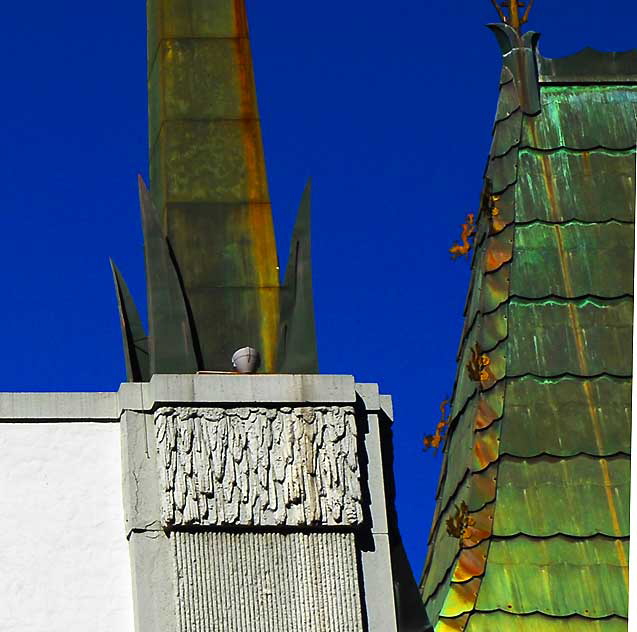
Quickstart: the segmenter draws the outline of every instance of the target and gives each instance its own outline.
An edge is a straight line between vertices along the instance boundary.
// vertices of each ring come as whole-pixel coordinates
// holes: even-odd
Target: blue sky
[[[447,251],[466,213],[477,209],[496,102],[501,57],[493,36],[483,25],[496,17],[489,0],[446,2],[356,0],[321,3],[247,0],[269,179],[281,262],[285,262],[296,209],[306,178],[314,178],[314,275],[321,370],[325,373],[354,374],[359,382],[379,382],[382,391],[394,395],[396,466],[399,517],[408,553],[418,576],[423,563],[441,458],[421,452],[421,436],[434,430],[440,401],[452,391],[469,264],[451,261]],[[4,270],[3,304],[0,312],[4,361],[0,376],[0,391],[116,390],[125,377],[118,321],[108,257],[113,255],[141,304],[144,290],[143,252],[135,174],[147,174],[145,2],[90,3],[73,0],[56,3],[37,1],[3,6],[3,97],[0,101],[1,262]],[[559,57],[589,46],[605,50],[637,48],[637,5],[630,0],[612,2],[538,0],[528,27],[541,32],[540,48],[545,56]]]

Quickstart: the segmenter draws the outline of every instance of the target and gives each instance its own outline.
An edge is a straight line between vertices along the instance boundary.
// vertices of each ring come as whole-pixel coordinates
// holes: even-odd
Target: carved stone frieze
[[[313,406],[315,407],[243,408],[164,407],[157,410],[154,417],[161,489],[161,519],[164,527],[192,525],[213,526],[231,525],[244,526],[355,526],[363,521],[357,447],[357,429],[353,408],[349,406]]]

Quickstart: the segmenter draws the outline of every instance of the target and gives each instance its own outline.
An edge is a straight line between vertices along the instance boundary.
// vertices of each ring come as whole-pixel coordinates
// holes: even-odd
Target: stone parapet
[[[119,401],[127,406],[121,414],[126,531],[131,545],[137,632],[176,630],[180,632],[263,631],[277,628],[287,632],[397,632],[380,425],[391,423],[385,412],[392,402],[379,394],[377,385],[357,385],[351,376],[243,375],[206,374],[193,376],[156,376],[147,384],[126,384],[120,390]],[[148,591],[149,582],[154,580],[159,592]]]

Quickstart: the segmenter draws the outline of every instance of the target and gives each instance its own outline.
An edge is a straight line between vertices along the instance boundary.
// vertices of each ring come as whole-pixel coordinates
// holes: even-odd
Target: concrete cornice
[[[118,392],[66,393],[0,393],[0,421],[22,422],[37,421],[69,421],[118,422],[123,410],[151,411],[160,406],[213,403],[217,405],[230,404],[354,404],[358,393],[377,410],[378,387],[374,385],[363,385],[363,392],[356,386],[353,376],[324,375],[267,375],[199,374],[195,375],[156,375],[147,383],[123,383]]]

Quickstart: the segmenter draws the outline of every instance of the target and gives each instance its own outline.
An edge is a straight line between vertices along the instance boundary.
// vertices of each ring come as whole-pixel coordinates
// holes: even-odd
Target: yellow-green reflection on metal
[[[487,429],[475,432],[473,448],[473,460],[472,467],[473,471],[481,471],[499,458],[500,434],[500,428],[501,422],[497,421],[490,425]]]
[[[476,578],[464,583],[452,583],[440,613],[441,617],[454,617],[462,614],[472,609],[477,595],[480,588],[481,578]]]
[[[510,265],[504,265],[496,271],[490,274],[486,274],[483,283],[484,289],[481,296],[482,302],[482,310],[486,313],[490,312],[494,310],[508,299],[509,295],[510,277]]]
[[[478,404],[474,426],[475,430],[482,430],[487,428],[496,420],[502,416],[504,409],[504,396],[505,382],[500,382],[488,391],[481,393]]]
[[[500,610],[520,614],[538,611],[555,616],[567,616],[575,614],[593,618],[600,618],[614,615],[627,616],[628,606],[628,596],[624,579],[627,572],[628,542],[600,536],[584,539],[569,538],[564,536],[541,539],[520,536],[510,539],[492,541],[489,553],[487,567],[476,608],[482,611]]]
[[[520,533],[545,537],[560,533],[580,537],[602,534],[617,537],[629,535],[629,505],[619,500],[628,496],[630,491],[630,456],[619,455],[605,459],[587,455],[577,455],[565,459],[543,456],[531,459],[522,459],[503,457],[499,468],[498,509],[495,515],[494,535],[509,536]],[[617,499],[617,524],[613,519],[605,503],[599,503],[600,498],[605,498],[607,494]],[[562,510],[568,506],[568,513]]]
[[[507,315],[508,313],[508,305],[504,304],[499,307],[496,311],[483,316],[480,323],[481,347],[487,352],[495,347],[495,346],[506,338],[508,331]]]
[[[471,615],[468,626],[464,628],[435,628],[436,632],[445,629],[451,630],[460,629],[470,632],[628,632],[627,619],[615,616],[599,620],[579,616],[563,617],[552,617],[539,613],[524,615],[515,615],[499,612],[485,613],[476,612]]]

